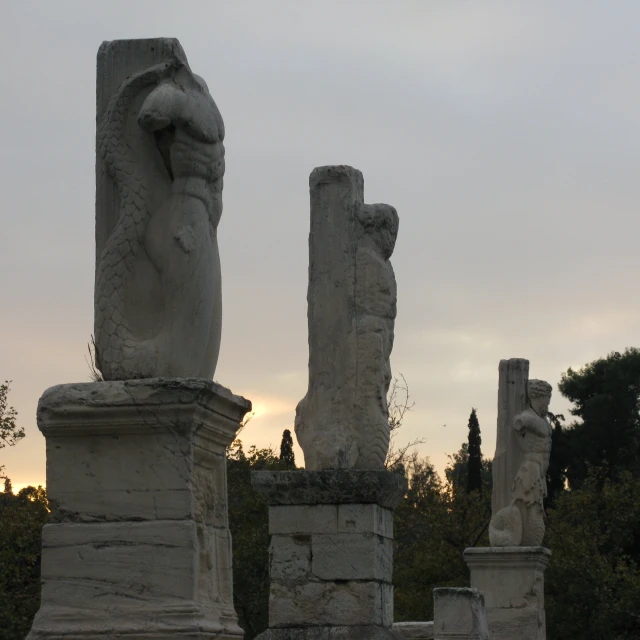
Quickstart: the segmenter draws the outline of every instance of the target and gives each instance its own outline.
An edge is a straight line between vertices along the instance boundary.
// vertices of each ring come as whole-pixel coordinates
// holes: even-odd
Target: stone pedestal
[[[470,570],[471,587],[478,589],[484,595],[491,640],[546,640],[545,612],[544,607],[544,572],[550,560],[551,551],[542,547],[491,547],[489,548],[467,548],[464,553],[464,558]]]
[[[476,588],[435,588],[434,593],[434,640],[489,640],[486,611],[484,597]]]
[[[240,638],[243,634],[233,607],[230,534],[228,529],[225,451],[251,403],[210,381],[190,379],[150,379],[146,380],[59,385],[46,390],[38,405],[38,426],[47,439],[47,488],[52,510],[51,523],[44,526],[42,560],[42,603],[28,638],[78,640],[116,638],[167,640],[171,639]]]
[[[252,486],[269,501],[270,555],[270,574],[269,629],[260,636],[261,640],[359,640],[401,638],[391,629],[393,621],[392,549],[393,527],[392,511],[406,491],[406,481],[402,476],[381,470],[339,470],[307,471],[301,470],[280,472],[262,471],[252,473]]]

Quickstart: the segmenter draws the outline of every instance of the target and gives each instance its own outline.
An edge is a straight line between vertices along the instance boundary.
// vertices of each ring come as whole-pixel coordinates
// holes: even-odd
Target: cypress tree
[[[285,469],[296,469],[293,447],[293,442],[290,430],[286,428],[283,433],[280,449],[280,466]]]
[[[467,492],[478,491],[482,491],[482,468],[481,437],[480,428],[475,408],[472,408],[468,424],[468,452],[469,454],[467,466]]]

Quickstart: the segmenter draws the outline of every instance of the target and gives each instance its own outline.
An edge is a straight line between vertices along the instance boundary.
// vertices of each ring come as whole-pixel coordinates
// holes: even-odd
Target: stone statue
[[[296,410],[295,432],[305,457],[305,467],[309,470],[348,468],[372,469],[383,468],[389,444],[388,410],[386,397],[391,379],[389,360],[393,345],[396,310],[396,282],[389,258],[394,250],[399,224],[397,211],[387,204],[364,205],[362,173],[346,165],[315,168],[310,177],[311,205],[310,255],[308,301],[309,353],[309,389]]]
[[[97,122],[97,176],[99,184],[96,217],[97,260],[95,290],[95,362],[106,381],[157,377],[212,378],[217,364],[221,331],[221,281],[216,229],[222,212],[222,194],[224,167],[224,123],[204,81],[192,72],[180,46],[176,40],[140,41],[153,51],[163,44],[162,61],[130,74],[106,100]],[[101,54],[116,56],[120,40],[102,45],[116,50]]]
[[[511,485],[511,502],[494,514],[489,529],[491,546],[541,546],[544,535],[544,508],[543,501],[547,494],[546,483],[546,476],[551,448],[552,428],[547,418],[552,389],[551,385],[543,380],[528,380],[527,388],[528,406],[512,420],[512,433],[514,446],[511,450],[512,455],[517,457],[517,471]]]

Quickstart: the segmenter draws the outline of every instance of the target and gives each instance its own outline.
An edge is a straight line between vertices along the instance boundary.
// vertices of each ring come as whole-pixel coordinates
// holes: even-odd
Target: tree
[[[0,449],[17,444],[25,435],[24,429],[17,426],[17,411],[13,407],[8,405],[8,395],[10,388],[10,381],[6,381],[0,387]],[[5,468],[3,464],[0,468],[0,477],[5,479],[5,483],[8,479],[4,474]],[[8,485],[10,488],[10,480]]]
[[[445,477],[452,491],[459,493],[466,492],[467,488],[468,469],[469,461],[469,447],[468,442],[464,442],[456,453],[452,454],[448,454],[449,463],[445,470]],[[492,477],[492,459],[483,458],[481,471],[482,485],[482,493],[486,493],[491,494],[493,478]]]
[[[280,455],[279,459],[281,468],[286,469],[296,469],[293,447],[293,441],[290,429],[285,429],[283,433],[280,449]]]
[[[450,464],[445,472],[448,481],[442,482],[428,458],[420,459],[415,452],[407,461],[405,468],[409,489],[405,497],[394,512],[394,589],[395,615],[397,621],[433,619],[433,601],[432,592],[435,587],[460,587],[469,586],[469,573],[462,555],[465,548],[478,545],[488,545],[488,526],[491,514],[490,501],[490,492],[467,494],[466,489],[466,463],[460,467],[464,477],[462,484],[454,484],[457,474],[453,467],[457,462],[456,456],[450,456]],[[467,443],[463,443],[462,451],[466,451]]]
[[[600,478],[614,478],[628,469],[636,478],[640,475],[640,349],[628,348],[624,353],[614,352],[603,358],[590,362],[577,372],[570,368],[562,376],[559,386],[560,392],[574,404],[571,414],[580,419],[571,424],[565,432],[565,440],[567,448],[566,475],[572,489],[579,488],[588,476],[590,468],[599,468],[606,471]]]
[[[552,439],[550,459],[546,477],[547,489],[547,496],[545,500],[545,508],[550,508],[554,506],[559,495],[564,491],[566,483],[566,469],[568,460],[563,423],[565,419],[564,414],[554,414],[550,412],[548,414],[549,420],[552,426]]]
[[[640,627],[640,500],[640,479],[627,472],[621,472],[615,480],[607,477],[608,468],[593,468],[584,479],[581,488],[562,492],[558,497],[556,507],[548,512],[545,545],[552,550],[553,558],[545,574],[545,604],[549,637],[567,640],[581,640],[585,638],[597,638],[601,640],[637,640]]]
[[[48,520],[49,514],[45,490],[41,487],[26,487],[17,494],[7,491],[0,493],[0,640],[21,640],[27,636],[34,617],[40,605],[40,571],[42,528]]]
[[[472,408],[468,424],[468,452],[467,475],[467,493],[474,491],[482,491],[482,470],[483,464],[481,450],[481,438],[480,427],[475,408]]]
[[[403,424],[405,415],[407,412],[412,410],[414,403],[411,399],[408,385],[404,377],[401,373],[399,378],[394,378],[387,396],[388,418],[390,430],[390,437],[389,448],[385,462],[385,469],[394,471],[402,472],[402,468],[411,455],[410,450],[414,447],[425,442],[424,438],[419,438],[409,442],[403,446],[397,447],[395,441],[399,430]]]
[[[245,640],[251,640],[268,627],[269,577],[269,557],[268,504],[251,486],[251,472],[255,470],[274,469],[281,469],[280,460],[272,449],[257,449],[254,445],[245,452],[241,441],[236,439],[227,450],[228,505],[229,525],[233,542],[233,563],[234,603],[240,624],[245,631]]]

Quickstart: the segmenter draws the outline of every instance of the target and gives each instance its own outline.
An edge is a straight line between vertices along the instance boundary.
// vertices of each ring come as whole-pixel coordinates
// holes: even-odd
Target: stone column
[[[470,548],[465,550],[464,558],[470,570],[472,587],[479,590],[484,595],[491,640],[546,640],[544,600],[544,572],[550,560],[551,552],[543,547],[503,547],[501,548]]]
[[[29,640],[63,638],[88,640],[120,637],[161,640],[179,638],[192,640],[208,638],[237,639],[243,636],[233,607],[230,536],[227,516],[226,451],[251,403],[212,381],[189,379],[151,379],[122,382],[103,382],[59,385],[46,390],[38,405],[38,425],[47,440],[47,490],[52,509],[51,520],[43,529],[42,570],[42,602],[29,635]]]
[[[343,640],[368,640],[403,638],[393,630],[392,544],[393,510],[406,491],[406,481],[402,476],[382,470],[352,470],[257,472],[252,473],[252,486],[269,501],[270,557],[270,574],[269,629],[260,636],[261,640],[327,640],[334,637]]]
[[[498,410],[496,446],[492,470],[493,479],[492,498],[492,516],[511,503],[512,497],[511,485],[517,471],[521,456],[514,449],[513,436],[514,438],[513,418],[527,407],[527,384],[529,376],[529,361],[521,358],[512,358],[508,360],[500,360],[499,367]]]
[[[309,342],[309,383],[307,393],[297,406],[295,432],[305,458],[305,469],[312,470],[347,468],[373,469],[384,467],[390,436],[386,399],[391,379],[390,358],[394,339],[397,287],[390,259],[394,249],[399,226],[398,214],[390,204],[364,204],[364,180],[361,172],[348,165],[317,167],[310,175],[310,205],[308,316]]]

